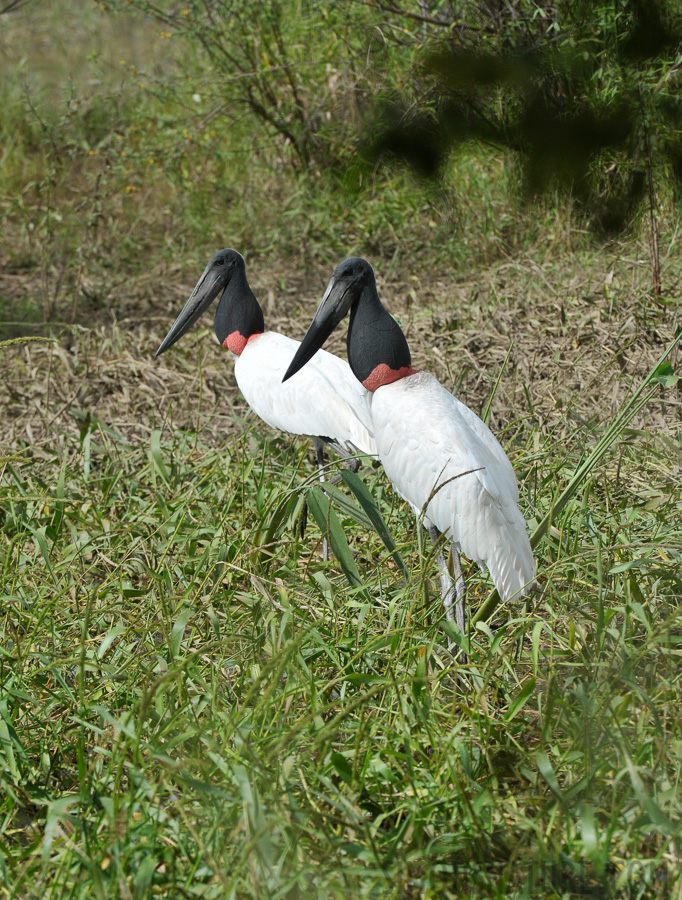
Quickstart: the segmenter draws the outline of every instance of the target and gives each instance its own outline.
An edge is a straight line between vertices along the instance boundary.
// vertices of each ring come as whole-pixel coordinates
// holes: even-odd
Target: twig
[[[9,0],[11,1],[0,10],[0,15],[2,15],[20,7],[26,0]]]
[[[437,18],[432,16],[422,15],[406,10],[393,3],[382,0],[353,0],[353,2],[389,13],[404,17],[421,23],[433,25],[448,29],[463,30],[475,33],[492,33],[492,29],[484,27],[475,26],[459,21]]]
[[[661,272],[659,250],[657,222],[655,208],[655,196],[651,148],[648,125],[645,121],[644,126],[644,132],[647,162],[647,172],[649,195],[651,234],[651,250],[654,288],[654,295],[657,302],[660,301],[661,285]]]

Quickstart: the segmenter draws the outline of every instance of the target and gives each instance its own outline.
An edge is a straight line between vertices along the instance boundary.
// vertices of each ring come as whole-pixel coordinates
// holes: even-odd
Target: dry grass
[[[535,419],[543,432],[561,440],[580,423],[600,425],[610,419],[632,387],[648,371],[679,324],[676,260],[665,270],[666,283],[674,286],[660,306],[653,303],[648,289],[649,265],[645,247],[635,243],[539,263],[527,255],[457,277],[457,273],[395,271],[385,280],[381,261],[375,261],[383,303],[402,321],[417,366],[432,371],[465,402],[480,413],[509,354],[490,412],[494,431],[523,429],[523,423]],[[53,440],[55,431],[77,432],[87,411],[128,440],[143,439],[157,427],[208,430],[218,439],[235,430],[248,412],[233,380],[231,360],[214,342],[208,315],[202,325],[160,360],[153,360],[154,352],[188,294],[198,273],[164,269],[163,274],[156,272],[111,288],[109,311],[92,309],[93,327],[71,326],[61,329],[59,343],[5,350],[0,360],[0,422],[8,449]],[[250,265],[251,282],[262,303],[268,327],[301,339],[331,269],[305,272],[272,260]],[[646,409],[647,426],[672,437],[679,426],[679,402],[668,398]],[[20,300],[36,287],[33,273],[5,273],[0,288]],[[344,334],[335,333],[328,347],[344,355]]]

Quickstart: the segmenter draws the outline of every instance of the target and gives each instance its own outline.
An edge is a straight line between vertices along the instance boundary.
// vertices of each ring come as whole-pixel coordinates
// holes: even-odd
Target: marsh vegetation
[[[0,341],[30,335],[48,340],[0,347],[0,898],[231,897],[680,897],[682,452],[678,350],[656,368],[680,328],[679,217],[671,151],[640,160],[653,182],[627,208],[626,228],[606,239],[559,183],[529,198],[518,156],[503,147],[469,140],[439,163],[440,179],[430,181],[403,163],[369,162],[367,132],[375,98],[423,103],[435,88],[414,78],[452,3],[259,3],[27,2],[0,16]],[[491,425],[515,466],[529,531],[534,532],[650,373],[652,395],[615,435],[536,545],[539,594],[526,604],[499,607],[471,629],[466,666],[448,654],[433,556],[412,515],[370,461],[359,471],[408,571],[406,578],[350,491],[337,487],[326,513],[338,554],[324,564],[316,517],[300,535],[299,509],[318,478],[307,442],[271,432],[248,412],[208,320],[157,362],[154,352],[211,254],[227,245],[242,251],[269,327],[301,339],[333,265],[352,252],[371,259],[382,298],[404,327],[418,367],[430,370]],[[482,608],[492,591],[487,575],[466,564],[471,608]],[[660,284],[654,283],[651,208],[656,214]],[[656,97],[677,85],[679,64],[672,60]],[[540,18],[550,7],[517,2],[503,6]],[[339,557],[351,560],[360,581],[350,586]],[[328,349],[345,353],[338,333]]]

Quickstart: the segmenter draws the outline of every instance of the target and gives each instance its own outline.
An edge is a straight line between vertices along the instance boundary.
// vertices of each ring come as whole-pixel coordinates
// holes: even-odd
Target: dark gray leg
[[[441,586],[441,594],[442,600],[445,610],[446,620],[453,621],[455,618],[453,607],[453,600],[456,595],[456,590],[449,572],[445,558],[441,547],[437,553],[436,560],[439,571]],[[433,525],[428,528],[429,535],[435,547],[438,545],[440,540],[441,534],[437,528]]]
[[[458,627],[463,634],[466,634],[466,607],[465,603],[466,597],[466,585],[461,571],[460,556],[458,549],[452,544],[452,551],[453,567],[455,578],[455,589],[457,600],[455,615],[455,620]]]
[[[325,464],[324,445],[321,441],[314,439],[314,443],[316,450],[316,454],[319,476],[319,480],[322,484],[325,480],[324,468]],[[329,560],[329,553],[328,544],[326,536],[323,536],[322,549],[324,562]]]
[[[453,566],[455,577],[454,584],[441,548],[438,552],[436,558],[440,576],[442,598],[447,621],[454,621],[462,635],[466,635],[465,608],[465,599],[466,589],[460,566],[459,552],[452,544]],[[434,546],[440,541],[441,534],[435,526],[429,526],[428,531]],[[458,658],[461,663],[466,664],[468,659],[466,652],[461,651]],[[454,643],[449,640],[449,650],[453,651]],[[456,597],[457,601],[456,608],[453,610],[453,602]]]

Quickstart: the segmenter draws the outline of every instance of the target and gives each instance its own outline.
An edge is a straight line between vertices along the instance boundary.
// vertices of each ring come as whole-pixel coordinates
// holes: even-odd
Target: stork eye
[[[216,260],[215,264],[220,266],[224,264],[224,259],[221,258],[221,259]]]

